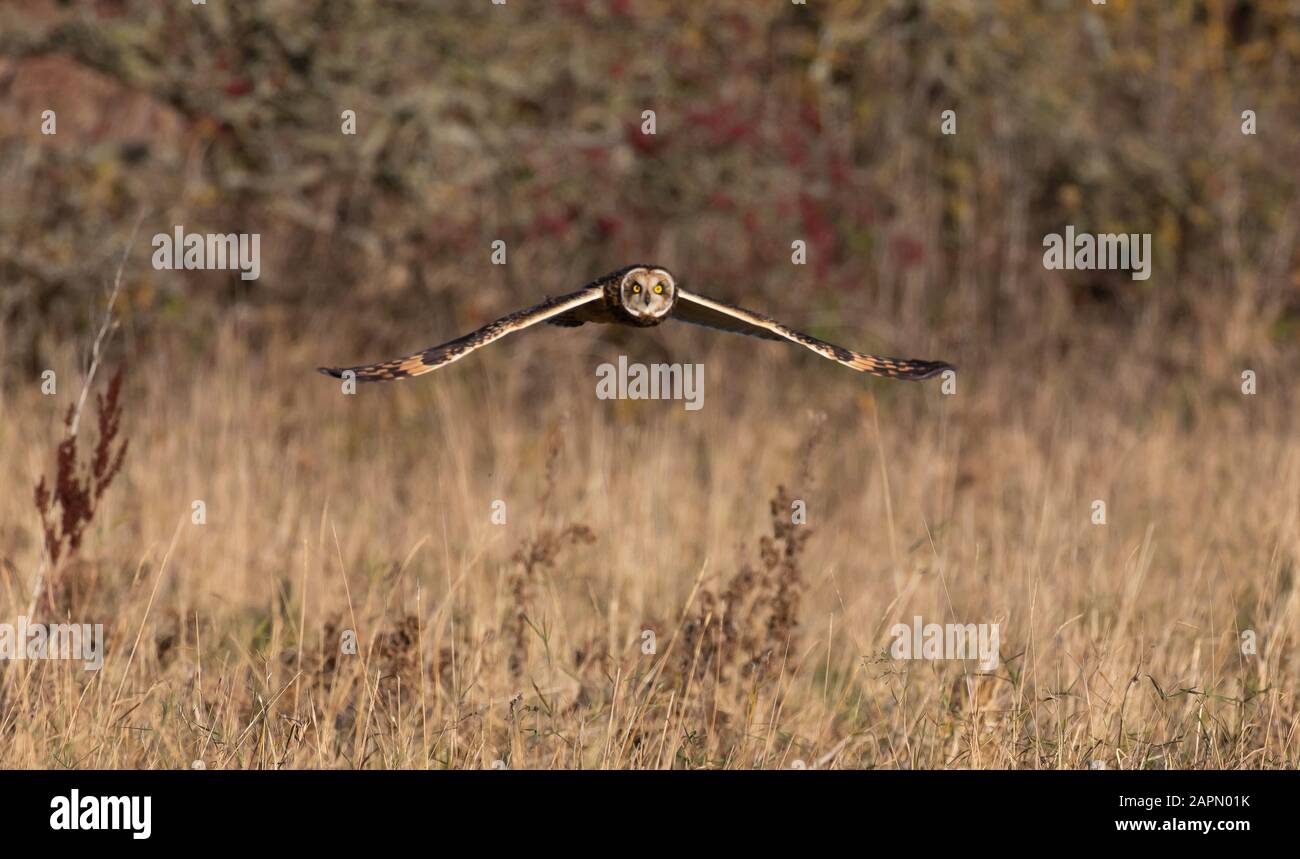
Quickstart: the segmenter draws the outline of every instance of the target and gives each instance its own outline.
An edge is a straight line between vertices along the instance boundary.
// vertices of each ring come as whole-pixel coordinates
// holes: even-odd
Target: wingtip
[[[342,378],[342,370],[337,368],[319,367],[317,369],[319,373],[335,378]]]
[[[946,362],[915,359],[898,363],[893,367],[878,375],[885,375],[892,378],[909,381],[922,381],[936,377],[949,370],[956,372],[956,367]]]
[[[940,375],[947,371],[957,372],[957,367],[947,362],[939,361],[935,362],[931,362],[932,366],[928,369],[922,378],[927,379]]]
[[[912,378],[916,380],[926,380],[938,376],[947,371],[956,372],[957,368],[953,365],[947,362],[939,361],[924,362],[925,366],[918,371]]]

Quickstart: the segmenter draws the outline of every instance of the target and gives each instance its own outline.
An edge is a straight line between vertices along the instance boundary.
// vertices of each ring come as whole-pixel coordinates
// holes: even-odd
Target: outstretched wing
[[[862,354],[818,339],[790,328],[762,314],[679,289],[672,313],[673,317],[685,322],[771,340],[784,340],[797,343],[843,365],[879,376],[908,380],[927,379],[953,367],[945,362],[895,358]]]
[[[466,355],[511,333],[545,321],[587,303],[601,298],[602,290],[598,287],[587,287],[579,291],[547,300],[533,307],[513,313],[490,323],[468,334],[409,356],[373,364],[347,368],[319,368],[320,372],[340,379],[350,369],[358,381],[385,381],[421,375],[458,360]]]

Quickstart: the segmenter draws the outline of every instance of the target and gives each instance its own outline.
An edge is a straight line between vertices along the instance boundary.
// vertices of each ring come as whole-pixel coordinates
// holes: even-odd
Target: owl
[[[348,368],[318,368],[327,375],[342,379],[350,371],[358,381],[385,381],[421,375],[449,364],[509,334],[540,323],[571,328],[594,322],[641,327],[654,327],[669,319],[769,340],[791,342],[807,348],[828,359],[861,372],[894,379],[923,380],[954,368],[947,362],[871,356],[832,344],[795,330],[760,313],[681,289],[672,273],[662,266],[640,264],[625,267],[599,278],[578,291],[548,299],[535,306],[509,314],[470,333],[406,357]]]

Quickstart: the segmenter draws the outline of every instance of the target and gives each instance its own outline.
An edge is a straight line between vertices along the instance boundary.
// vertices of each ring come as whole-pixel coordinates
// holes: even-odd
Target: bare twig
[[[100,363],[102,345],[107,334],[112,330],[116,330],[117,324],[113,317],[113,310],[120,291],[123,270],[143,216],[137,219],[122,255],[116,272],[112,289],[100,328],[92,344],[91,362],[78,399],[68,431],[71,436],[76,436],[82,411]]]

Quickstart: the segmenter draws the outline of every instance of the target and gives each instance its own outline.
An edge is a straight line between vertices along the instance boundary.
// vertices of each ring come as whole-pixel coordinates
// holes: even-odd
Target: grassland
[[[1295,766],[1297,755],[1295,556],[1300,547],[1300,445],[1271,376],[1249,397],[1230,374],[1155,387],[1135,357],[963,366],[955,396],[928,385],[870,381],[793,349],[669,325],[620,345],[592,330],[531,332],[428,378],[362,389],[351,398],[309,368],[338,354],[324,325],[251,351],[236,325],[225,326],[202,352],[134,360],[124,395],[129,455],[76,559],[62,570],[62,616],[106,625],[108,661],[98,674],[61,661],[7,664],[0,718],[6,767],[490,767],[946,767],[1139,768]],[[52,467],[51,439],[76,388],[45,398],[35,383],[6,393],[0,427],[5,605],[25,606],[41,552],[29,488]],[[596,400],[594,366],[620,349],[647,360],[664,353],[706,364],[707,405]],[[990,673],[970,663],[890,660],[888,627],[918,615],[936,621],[1000,623],[1003,663]],[[807,502],[807,525],[789,525],[792,498]],[[1258,653],[1243,654],[1242,631],[1255,631]],[[1106,525],[1091,523],[1097,499],[1107,502]],[[192,501],[205,502],[206,524],[192,523]],[[345,630],[356,631],[357,654],[343,653]],[[506,524],[492,522],[495,500],[505,501]]]

